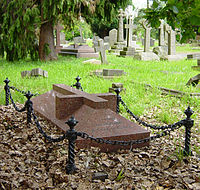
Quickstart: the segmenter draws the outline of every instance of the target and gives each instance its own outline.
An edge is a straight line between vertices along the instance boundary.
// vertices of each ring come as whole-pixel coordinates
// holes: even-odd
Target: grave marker
[[[166,27],[166,31],[168,35],[168,55],[175,55],[176,53],[176,43],[175,45],[176,41],[176,32],[173,30],[172,30],[171,26],[167,25]]]
[[[53,85],[53,90],[39,96],[32,98],[33,106],[34,110],[42,115],[60,128],[64,130],[64,131],[68,130],[68,126],[64,123],[73,115],[79,122],[76,127],[76,131],[85,132],[94,137],[107,139],[114,140],[127,140],[141,139],[149,137],[150,132],[146,130],[116,113],[116,95],[110,93],[100,94],[90,94],[62,84]],[[83,148],[93,146],[98,146],[103,151],[115,151],[123,146],[114,145],[100,144],[84,139],[78,138],[76,144],[79,148]],[[148,143],[141,144],[137,144],[133,145],[133,148],[138,147],[142,147],[148,145]],[[125,148],[131,148],[129,147],[122,147]]]
[[[104,41],[101,39],[99,39],[98,41],[98,45],[99,46],[95,47],[95,51],[100,53],[101,63],[104,64],[108,64],[106,55],[106,51],[107,49],[108,51],[109,47],[104,45]]]
[[[124,40],[123,24],[123,19],[125,15],[124,16],[124,12],[121,8],[119,11],[118,19],[119,17],[118,24],[118,32],[117,41],[119,42],[123,42]]]
[[[145,30],[144,45],[144,52],[149,52],[150,50],[150,32],[152,28],[150,27],[146,20],[142,22],[142,25]]]
[[[164,20],[161,20],[161,23],[159,29],[159,46],[165,46],[165,42],[164,33]]]

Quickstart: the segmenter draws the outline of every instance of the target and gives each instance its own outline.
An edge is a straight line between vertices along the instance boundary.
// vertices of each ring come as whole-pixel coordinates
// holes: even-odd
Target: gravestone
[[[193,66],[191,67],[195,70],[199,70],[200,72],[200,59],[197,59],[197,66]]]
[[[30,76],[34,77],[33,76],[35,77],[42,76],[46,78],[48,77],[48,72],[39,68],[35,68],[35,69],[30,70],[32,71],[22,71],[21,74],[22,79],[24,77],[32,77]]]
[[[124,47],[122,51],[120,51],[120,56],[124,56],[122,57],[129,56],[134,56],[136,49],[137,48],[130,46],[132,45],[132,41],[133,25],[133,16],[130,15],[129,18],[129,23],[124,27],[128,28],[127,44],[127,47]]]
[[[190,53],[192,54],[187,54],[187,59],[200,59],[200,53]]]
[[[112,78],[121,76],[127,74],[123,71],[125,70],[117,69],[105,69],[101,70],[96,70],[91,72],[90,75],[93,75],[104,78],[105,79],[112,79]]]
[[[124,16],[124,12],[121,8],[119,11],[118,19],[119,17],[118,22],[118,30],[117,41],[119,42],[123,42],[124,40],[123,24],[123,19],[125,15]]]
[[[161,20],[161,23],[159,29],[159,46],[165,46],[165,42],[164,31],[164,20]]]
[[[117,42],[117,30],[115,29],[113,29],[109,31],[109,43],[111,47]]]
[[[176,53],[176,32],[173,30],[172,30],[171,26],[167,25],[166,27],[166,31],[168,35],[168,55],[175,55]]]
[[[153,47],[155,44],[155,39],[150,38],[150,47]]]
[[[90,94],[62,84],[54,84],[52,90],[46,93],[33,98],[32,97],[33,107],[34,111],[38,113],[63,130],[66,131],[70,128],[64,123],[73,115],[79,123],[75,127],[76,131],[84,132],[94,137],[115,140],[127,141],[131,140],[147,138],[150,136],[150,132],[144,129],[135,123],[128,120],[120,115],[116,113],[116,95],[110,93],[98,94]],[[121,148],[131,148],[127,147],[115,145],[99,144],[89,140],[83,139],[78,137],[76,144],[78,148],[84,148],[94,146],[98,146],[103,152],[110,151],[115,151]],[[143,143],[131,146],[134,148],[138,147],[142,147],[147,145],[150,143]]]
[[[87,58],[94,57],[95,58],[99,57],[98,53],[95,52],[94,48],[92,48],[87,45],[80,45],[75,44],[71,45],[67,47],[61,49],[59,53],[59,55],[66,56],[70,55],[71,56],[75,56],[77,58],[83,57]]]
[[[101,39],[99,39],[98,43],[98,47],[95,47],[95,52],[99,52],[100,53],[101,63],[104,64],[108,64],[107,60],[106,51],[108,48],[109,50],[109,47],[104,45],[104,41]]]
[[[145,29],[144,44],[144,52],[149,52],[150,50],[150,32],[152,28],[150,27],[146,20],[145,19],[142,23],[143,28]]]

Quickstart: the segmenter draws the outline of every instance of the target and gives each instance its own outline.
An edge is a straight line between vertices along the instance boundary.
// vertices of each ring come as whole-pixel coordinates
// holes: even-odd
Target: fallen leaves
[[[183,148],[184,130],[179,130],[179,133],[175,132],[170,136],[153,141],[149,147],[145,147],[141,149],[133,149],[132,151],[122,150],[115,153],[101,153],[98,148],[76,150],[76,154],[75,161],[78,172],[73,175],[67,175],[65,171],[66,163],[68,156],[68,149],[67,140],[57,143],[52,143],[46,142],[34,124],[26,125],[26,114],[17,112],[10,106],[0,106],[0,189],[75,189],[79,190],[96,189],[117,189],[121,190],[125,189],[129,190],[134,189],[153,189],[157,190],[176,189],[189,189],[196,190],[200,189],[200,157],[198,149],[200,141],[198,132],[193,131],[191,140],[192,146],[198,150],[196,151],[193,150],[193,156],[187,158],[180,156],[178,150]],[[55,136],[63,134],[61,130],[41,118],[38,119],[46,132]],[[199,131],[197,124],[193,130]],[[143,117],[148,121],[150,117]],[[16,104],[19,107],[23,105]]]

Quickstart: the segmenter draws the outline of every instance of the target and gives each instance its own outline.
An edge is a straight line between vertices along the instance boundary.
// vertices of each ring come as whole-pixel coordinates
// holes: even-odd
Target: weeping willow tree
[[[91,22],[91,15],[100,19],[105,19],[105,21],[109,21],[113,18],[113,14],[115,9],[117,10],[120,6],[124,7],[128,2],[125,0],[113,1],[115,0],[75,0],[71,1],[67,0],[0,0],[0,51],[3,57],[5,52],[6,60],[12,61],[26,58],[29,54],[33,60],[38,58],[41,60],[48,60],[57,59],[54,46],[54,40],[53,29],[60,19],[65,25],[71,26],[75,20],[80,16],[85,17],[88,22]]]

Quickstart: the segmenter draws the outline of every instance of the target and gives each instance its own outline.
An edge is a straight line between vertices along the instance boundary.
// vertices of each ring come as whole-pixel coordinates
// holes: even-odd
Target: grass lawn
[[[173,114],[173,108],[179,108],[183,112],[189,104],[195,112],[194,117],[198,113],[200,113],[199,102],[200,104],[200,98],[196,97],[184,96],[182,98],[178,98],[170,96],[165,96],[161,95],[161,91],[156,88],[146,90],[143,84],[149,84],[155,87],[164,87],[172,89],[180,90],[187,93],[200,93],[200,90],[193,87],[187,87],[185,85],[190,78],[200,73],[191,69],[191,66],[197,65],[196,60],[186,60],[167,62],[169,61],[141,61],[135,60],[131,57],[127,58],[117,57],[114,55],[107,55],[109,65],[104,65],[84,64],[82,63],[86,58],[77,59],[72,57],[59,57],[57,61],[43,62],[38,61],[34,62],[29,60],[24,60],[16,62],[8,62],[3,59],[0,60],[0,81],[2,81],[0,87],[0,104],[5,104],[5,93],[3,89],[4,81],[7,76],[10,81],[10,86],[14,86],[21,90],[27,91],[29,90],[33,93],[37,93],[41,94],[52,89],[52,84],[62,83],[67,85],[71,85],[75,83],[75,78],[79,75],[82,79],[80,81],[84,90],[89,93],[101,93],[108,92],[109,87],[111,87],[113,82],[119,82],[124,84],[124,88],[126,88],[126,93],[121,93],[122,98],[136,115],[141,115],[155,107],[161,108],[163,114],[169,115],[168,119],[164,122],[169,123],[177,121],[181,117],[177,114]],[[110,79],[105,79],[94,76],[90,76],[90,72],[97,69],[104,69],[102,68],[123,69],[127,74],[121,77]],[[48,78],[37,77],[29,78],[21,78],[21,72],[25,70],[30,70],[38,67],[44,70],[48,71]],[[25,99],[21,94],[12,92],[15,102],[23,103]],[[163,116],[160,118],[159,113],[157,118],[162,120]]]

